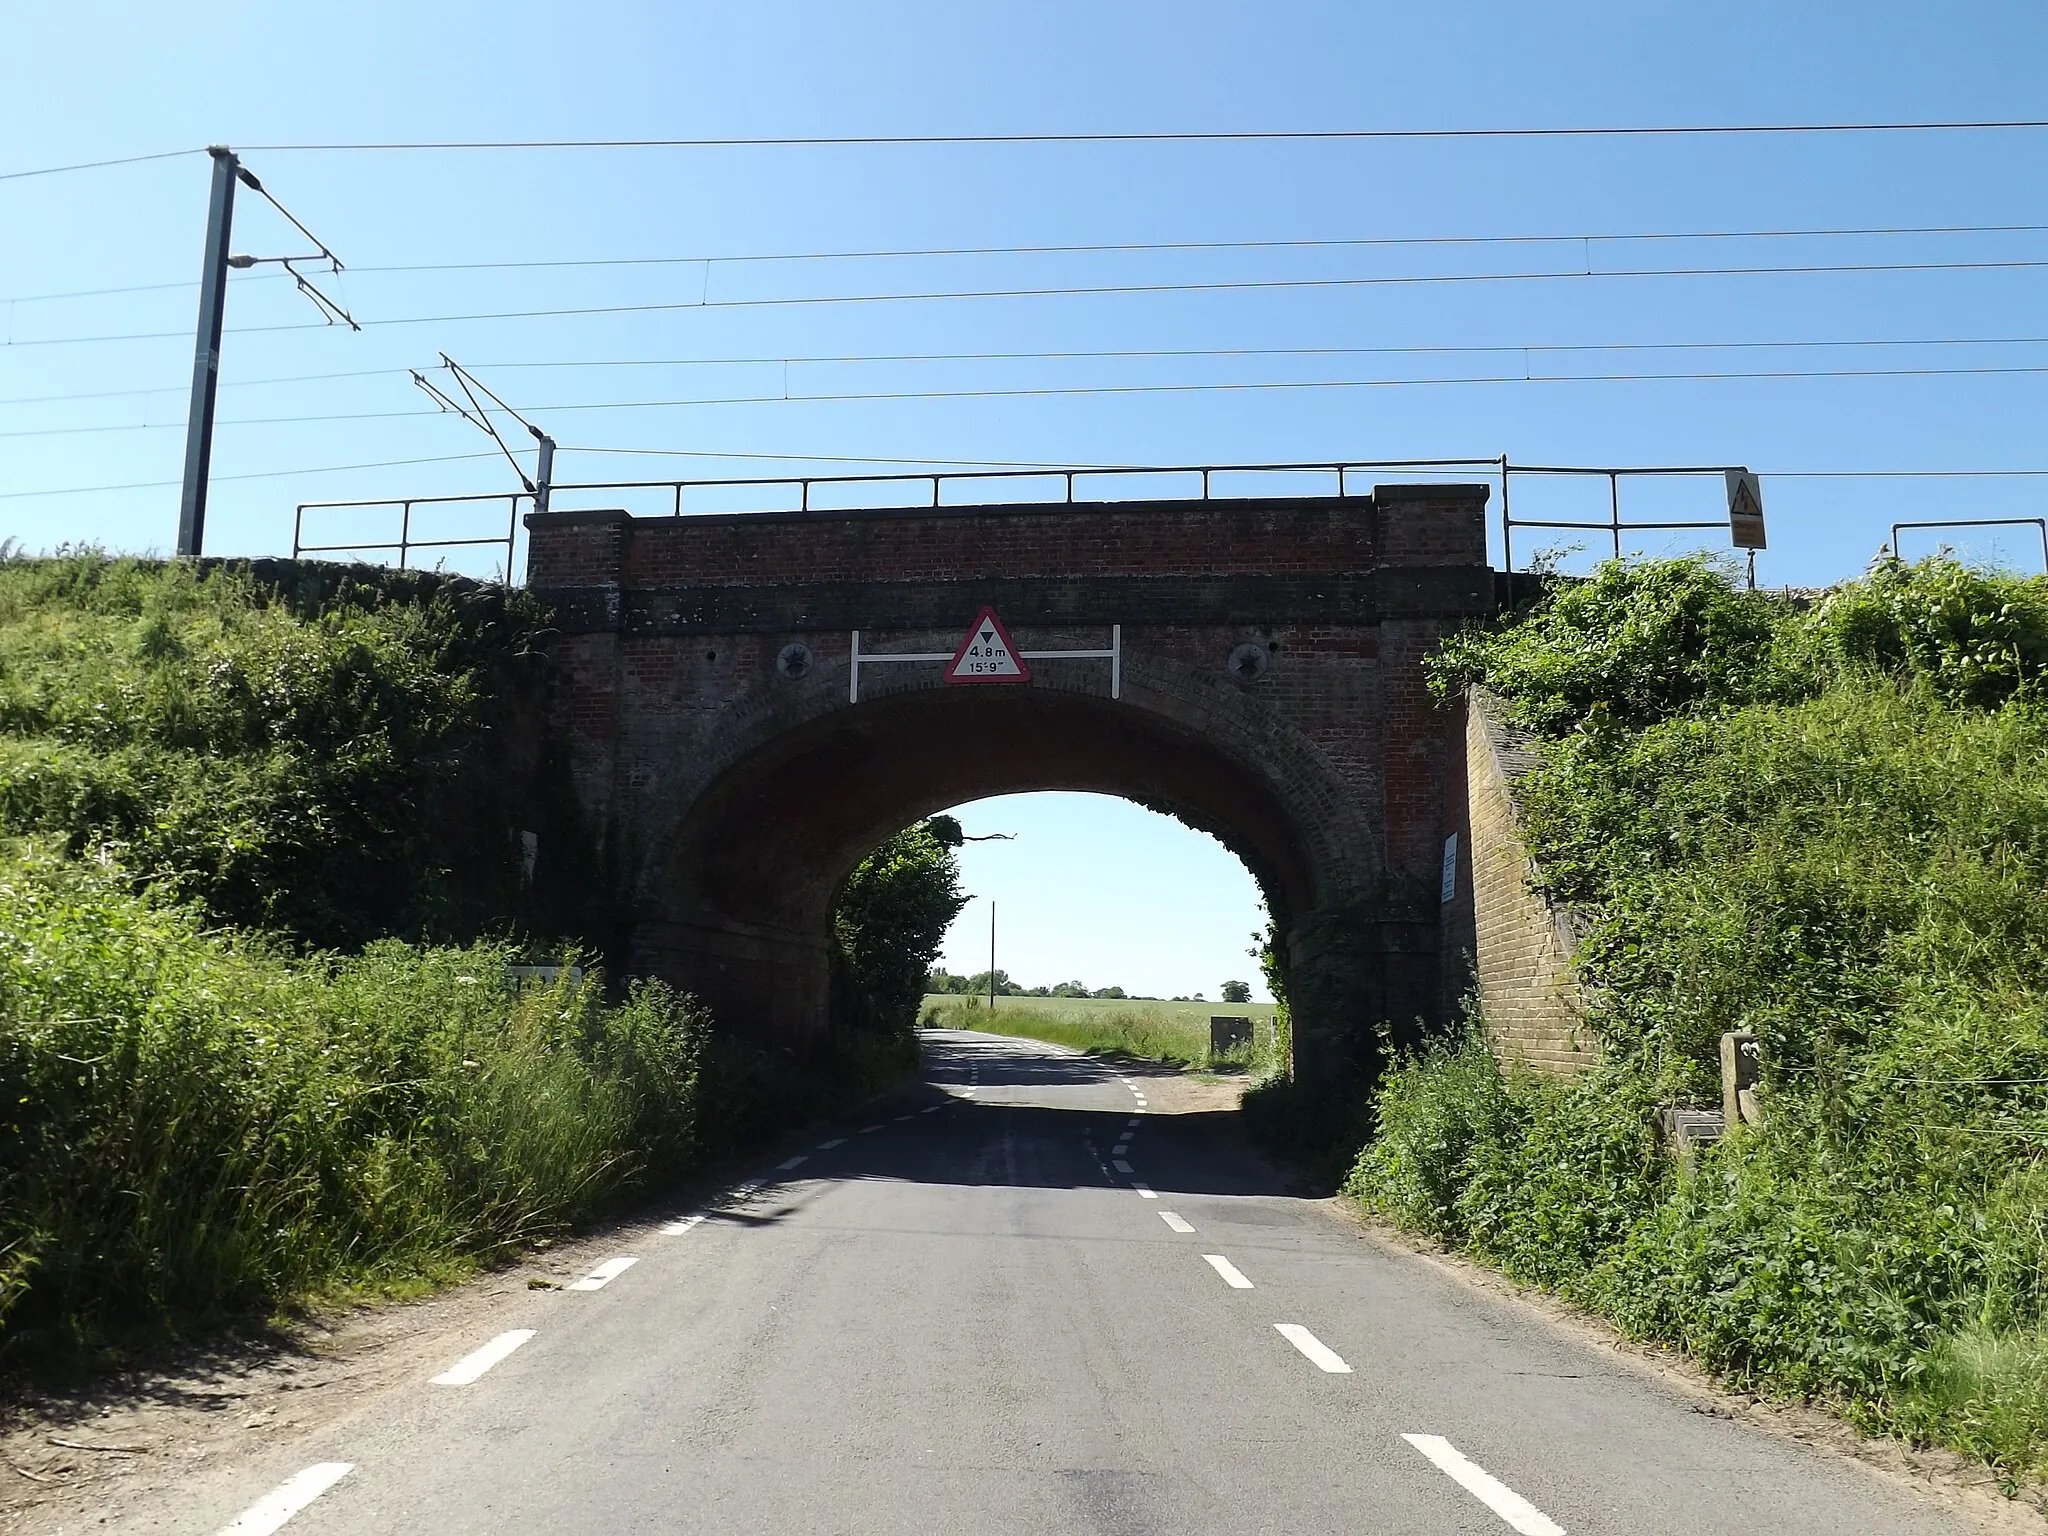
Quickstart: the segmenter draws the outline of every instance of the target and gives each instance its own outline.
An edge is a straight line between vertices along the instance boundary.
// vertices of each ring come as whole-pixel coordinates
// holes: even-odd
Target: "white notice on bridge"
[[[954,683],[997,682],[1024,682],[1030,679],[1030,671],[1017,652],[1006,630],[992,608],[984,607],[944,673],[945,682]]]

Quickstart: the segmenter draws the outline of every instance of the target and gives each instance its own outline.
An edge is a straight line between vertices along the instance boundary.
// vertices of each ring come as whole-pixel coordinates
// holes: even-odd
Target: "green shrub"
[[[1496,1072],[1476,1035],[1400,1062],[1375,1101],[1379,1138],[1359,1157],[1350,1188],[1373,1209],[1600,1311],[1634,1335],[1682,1347],[1737,1386],[1834,1402],[1865,1427],[1945,1440],[2018,1474],[2048,1472],[2048,1396],[2039,1374],[2048,1327],[2048,1186],[2035,1163],[2048,1143],[2048,708],[2048,581],[1995,577],[1939,560],[1883,564],[1806,606],[1749,596],[1697,560],[1610,567],[1519,621],[1463,638],[1439,667],[1439,685],[1484,681],[1544,734],[1542,766],[1522,785],[1525,830],[1544,885],[1587,920],[1579,960],[1601,1064],[1570,1080]],[[1678,1158],[1656,1152],[1649,1131],[1658,1104],[1717,1102],[1719,1036],[1739,1028],[1764,1041],[1768,1125]]]
[[[839,894],[833,917],[844,1015],[853,1024],[907,1039],[916,1025],[927,978],[946,931],[968,898],[959,889],[956,851],[963,839],[958,822],[940,815],[915,824],[890,837],[855,868]]]
[[[279,929],[317,947],[356,947],[382,934],[455,936],[449,866],[479,807],[499,803],[503,776],[484,771],[499,706],[539,617],[525,598],[393,574],[379,584],[343,583],[311,604],[295,605],[240,570],[116,560],[90,554],[0,562],[0,833],[57,835],[74,854],[108,843],[141,878],[170,883],[224,921]],[[510,826],[462,851],[470,884],[513,873]]]

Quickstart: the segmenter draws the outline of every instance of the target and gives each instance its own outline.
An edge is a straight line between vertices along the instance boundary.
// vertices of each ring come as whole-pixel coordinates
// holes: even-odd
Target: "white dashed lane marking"
[[[1126,1140],[1117,1143],[1112,1149],[1112,1154],[1120,1156],[1128,1153],[1130,1143]]]
[[[879,1123],[862,1128],[863,1129],[858,1133],[863,1135],[878,1132],[884,1129],[883,1125]]]
[[[1404,1434],[1402,1438],[1424,1454],[1430,1461],[1484,1504],[1520,1536],[1566,1536],[1565,1530],[1533,1505],[1467,1458],[1448,1440],[1440,1436],[1419,1434]]]
[[[1172,1211],[1161,1211],[1159,1214],[1168,1227],[1176,1233],[1191,1234],[1195,1231],[1194,1227],[1182,1217]]]
[[[686,1233],[704,1221],[705,1217],[700,1213],[665,1224],[660,1230],[662,1235],[677,1236]]]
[[[1204,1254],[1204,1259],[1231,1288],[1248,1290],[1253,1288],[1252,1282],[1239,1271],[1225,1256],[1217,1254]]]
[[[820,1144],[817,1150],[822,1152],[831,1150],[845,1144],[846,1138],[841,1137],[828,1140]]]
[[[1126,1160],[1118,1158],[1113,1160],[1113,1166],[1118,1172],[1129,1174],[1133,1172],[1133,1166]]]
[[[914,1111],[893,1117],[898,1122],[907,1121],[914,1118]]]
[[[1144,1183],[1134,1180],[1132,1184],[1133,1189],[1145,1199],[1158,1199],[1157,1193]]]
[[[778,1167],[783,1170],[789,1170],[797,1167],[809,1159],[807,1154],[798,1154],[782,1162]]]
[[[470,1385],[536,1335],[536,1329],[519,1329],[502,1333],[483,1346],[464,1357],[448,1370],[432,1379],[432,1384],[447,1386]]]
[[[606,1261],[586,1276],[566,1288],[572,1291],[597,1291],[638,1262],[637,1256],[620,1256]]]
[[[1127,1120],[1127,1126],[1133,1129],[1137,1128],[1141,1123],[1140,1119],[1136,1117],[1132,1117]]]
[[[1351,1367],[1303,1325],[1288,1323],[1275,1323],[1276,1330],[1310,1361],[1327,1373],[1351,1373]]]
[[[354,1464],[333,1462],[316,1464],[301,1471],[221,1530],[218,1536],[268,1536],[279,1529],[297,1513],[352,1471]]]

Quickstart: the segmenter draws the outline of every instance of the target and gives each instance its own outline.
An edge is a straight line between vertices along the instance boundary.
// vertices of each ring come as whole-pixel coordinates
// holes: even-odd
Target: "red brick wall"
[[[984,794],[1035,788],[1089,788],[1173,810],[1231,842],[1261,877],[1282,921],[1304,933],[1302,990],[1327,1017],[1301,1017],[1301,1038],[1356,1033],[1362,1060],[1380,1018],[1406,1025],[1442,1010],[1437,874],[1442,839],[1463,813],[1446,798],[1447,767],[1459,757],[1458,719],[1428,698],[1421,661],[1443,632],[1491,605],[1482,488],[1384,487],[1367,497],[628,518],[622,513],[560,513],[530,520],[529,586],[555,605],[554,716],[586,813],[620,875],[627,969],[657,971],[792,1040],[821,1028],[830,906],[839,879],[875,841],[917,816]],[[995,602],[1025,650],[1105,646],[1111,622],[1123,625],[1123,692],[1111,701],[1105,663],[1049,662],[1019,689],[948,689],[935,665],[862,668],[860,704],[849,704],[849,627],[867,650],[949,651],[982,602]],[[813,663],[796,679],[777,670],[780,649],[802,643]],[[1227,664],[1241,646],[1259,646],[1266,665],[1242,676]]]

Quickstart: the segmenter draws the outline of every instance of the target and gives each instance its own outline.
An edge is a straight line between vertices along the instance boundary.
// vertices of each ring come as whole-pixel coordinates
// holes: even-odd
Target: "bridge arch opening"
[[[1106,1006],[1128,999],[1227,1004],[1266,1006],[1274,1001],[1255,951],[1271,920],[1264,892],[1241,860],[1213,836],[1126,799],[1089,792],[1054,791],[1005,795],[949,807],[946,814],[965,834],[956,854],[965,903],[945,934],[931,968],[943,978],[926,1011],[944,997],[985,996],[992,947],[1001,982],[1025,998],[1096,996]]]
[[[1086,694],[1034,689],[919,689],[842,709],[793,729],[779,730],[731,763],[686,810],[647,870],[631,945],[633,968],[663,975],[702,998],[729,1025],[794,1045],[819,1036],[832,1022],[831,921],[838,894],[854,868],[887,838],[921,818],[975,801],[1028,791],[1082,791],[1130,801],[1211,835],[1240,860],[1259,886],[1283,940],[1314,905],[1324,884],[1312,806],[1297,805],[1273,776],[1169,718]]]

